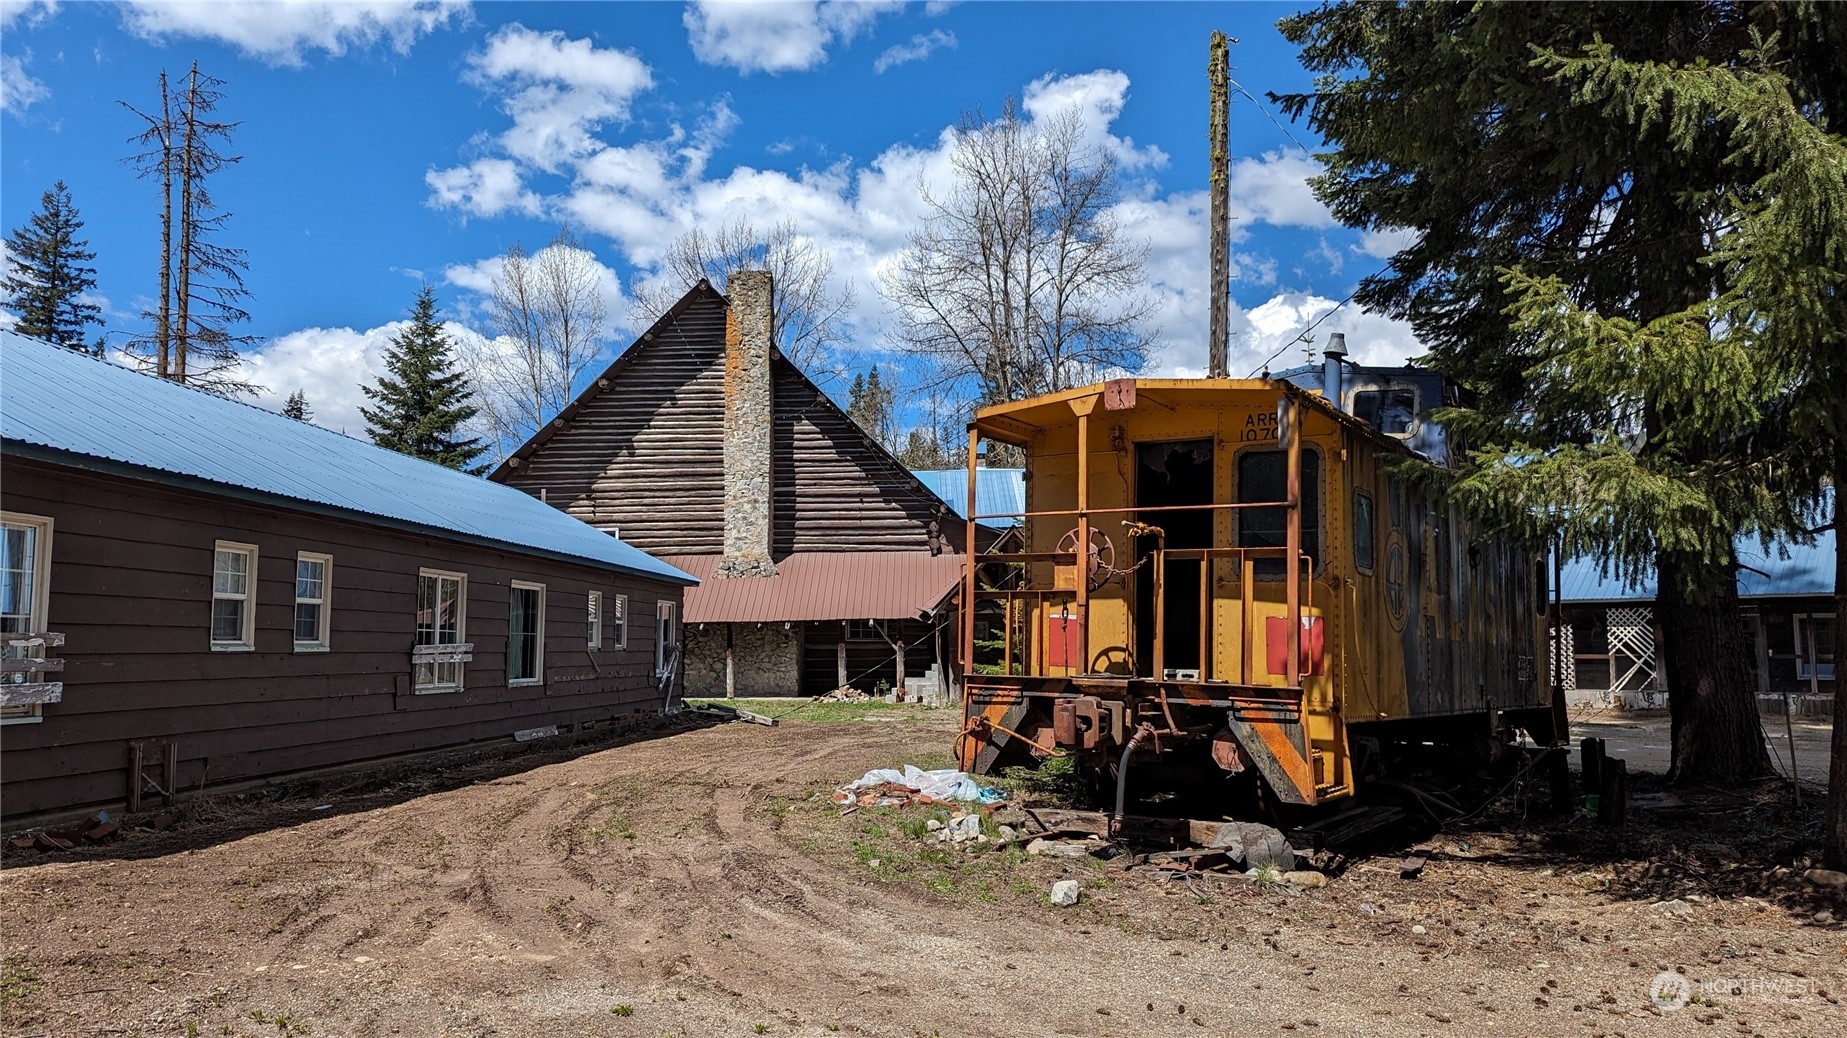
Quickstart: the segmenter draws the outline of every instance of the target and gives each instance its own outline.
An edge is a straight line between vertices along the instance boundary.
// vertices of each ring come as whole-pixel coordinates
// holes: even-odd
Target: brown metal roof
[[[757,578],[715,578],[721,555],[661,556],[661,560],[700,578],[701,584],[685,591],[684,620],[690,623],[901,619],[932,611],[957,588],[965,555],[881,551],[877,552],[813,552],[792,554],[776,561],[778,576]]]

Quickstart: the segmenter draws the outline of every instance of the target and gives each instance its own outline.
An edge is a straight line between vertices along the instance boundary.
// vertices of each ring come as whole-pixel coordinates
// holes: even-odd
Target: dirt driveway
[[[12,855],[2,876],[5,1034],[16,1035],[1143,1035],[1847,1034],[1847,933],[1810,917],[1826,907],[1798,877],[1769,870],[1800,850],[1772,808],[1729,836],[1733,846],[1693,845],[1683,822],[1637,819],[1620,841],[1567,822],[1540,839],[1489,826],[1442,836],[1421,879],[1401,880],[1396,857],[1356,860],[1321,890],[1239,883],[1191,887],[1090,859],[1059,862],[1011,850],[972,854],[921,841],[920,809],[840,812],[820,794],[873,766],[942,762],[955,720],[942,710],[765,727],[731,724],[645,739],[521,770],[503,766],[456,788],[416,795],[389,789],[324,802],[321,789],[212,822],[201,808],[176,829],[64,855]],[[1650,981],[1666,969],[1684,973],[1703,1001],[1665,1012],[1649,1001]],[[1046,902],[1048,885],[1067,876],[1083,883],[1084,902],[1066,910]]]

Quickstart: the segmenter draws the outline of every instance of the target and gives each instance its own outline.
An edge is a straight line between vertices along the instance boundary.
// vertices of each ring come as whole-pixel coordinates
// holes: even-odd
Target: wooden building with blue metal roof
[[[585,728],[667,705],[679,671],[679,618],[690,575],[521,492],[275,414],[11,333],[0,333],[0,724],[0,809],[8,819],[166,798],[239,782],[486,741]]]

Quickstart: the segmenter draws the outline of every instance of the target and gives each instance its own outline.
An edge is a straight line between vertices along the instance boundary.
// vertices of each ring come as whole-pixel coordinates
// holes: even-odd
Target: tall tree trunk
[[[1672,738],[1672,761],[1668,777],[1673,784],[1729,786],[1773,774],[1757,709],[1753,668],[1754,640],[1747,635],[1737,594],[1735,568],[1706,565],[1695,559],[1662,552],[1657,555],[1658,613],[1663,633],[1662,660],[1667,681]]]
[[[162,378],[171,377],[172,259],[172,179],[173,163],[171,98],[166,74],[163,70],[160,76],[161,101],[162,199],[158,317],[155,332],[157,351],[157,374]]]
[[[1847,725],[1843,718],[1843,678],[1847,673],[1842,667],[1841,652],[1843,624],[1847,624],[1847,555],[1842,549],[1847,546],[1847,504],[1843,503],[1842,479],[1847,476],[1847,441],[1837,439],[1833,464],[1835,559],[1835,672],[1830,766],[1828,788],[1824,861],[1828,868],[1847,871]],[[1820,661],[1812,661],[1810,666],[1818,666]]]
[[[184,138],[180,167],[181,184],[180,229],[174,346],[176,379],[185,383],[191,330],[189,322],[190,278],[193,257],[194,215],[195,142],[197,126],[198,70],[195,62],[189,75],[184,118]]]

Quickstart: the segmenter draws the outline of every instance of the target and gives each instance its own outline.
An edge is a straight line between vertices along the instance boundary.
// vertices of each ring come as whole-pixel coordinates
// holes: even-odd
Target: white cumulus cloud
[[[568,39],[561,31],[538,32],[513,22],[490,35],[485,49],[469,57],[471,76],[478,84],[507,94],[503,107],[514,125],[500,137],[508,154],[548,171],[597,147],[592,134],[609,120],[627,120],[631,99],[653,86],[650,68],[631,52],[595,47],[588,39]]]
[[[959,43],[953,32],[936,29],[927,34],[916,34],[907,42],[893,45],[881,53],[875,60],[873,66],[875,73],[882,74],[892,68],[903,64],[925,60],[938,49],[955,49]]]
[[[1327,208],[1314,196],[1308,180],[1325,172],[1324,167],[1310,155],[1297,151],[1271,151],[1259,157],[1233,161],[1230,173],[1230,193],[1234,214],[1241,212],[1252,218],[1271,225],[1324,229],[1335,227],[1337,223]]]
[[[216,40],[237,47],[247,55],[282,66],[301,66],[307,52],[318,50],[330,56],[340,56],[350,47],[368,47],[384,42],[402,54],[418,39],[453,21],[467,21],[471,5],[465,0],[237,0],[233,2],[204,2],[200,0],[124,0],[124,19],[128,30],[149,40],[173,37]]]
[[[12,30],[21,24],[28,27],[35,27],[56,14],[60,6],[59,0],[0,0],[0,29]]]
[[[482,158],[468,165],[426,172],[425,180],[432,190],[430,204],[435,207],[458,209],[477,216],[493,216],[510,210],[537,216],[540,205],[538,197],[525,188],[519,165],[505,158]]]
[[[18,118],[30,106],[49,97],[50,91],[43,82],[31,76],[26,69],[32,53],[27,49],[20,54],[0,54],[0,111],[11,112]],[[56,0],[0,0],[0,28],[9,33],[35,28],[56,14],[60,5]]]
[[[26,62],[31,55],[28,51],[25,58],[12,55],[0,55],[0,110],[19,116],[30,106],[49,97],[50,92],[43,82],[32,77],[26,70]]]
[[[692,0],[682,16],[695,57],[705,64],[729,66],[747,74],[756,71],[776,73],[809,69],[825,61],[830,44],[850,41],[882,15],[902,8],[902,2],[882,0]]]

